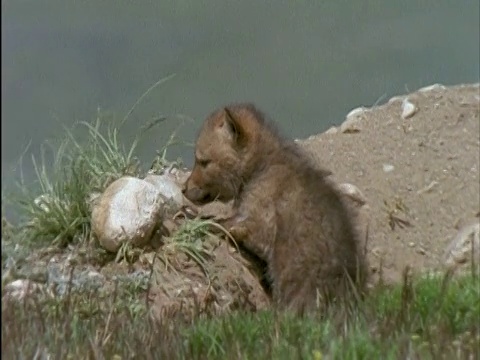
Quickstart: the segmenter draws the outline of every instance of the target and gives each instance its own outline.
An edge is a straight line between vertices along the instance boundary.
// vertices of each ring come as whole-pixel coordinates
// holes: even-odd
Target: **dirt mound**
[[[480,93],[478,84],[448,87],[434,86],[403,96],[392,98],[387,104],[356,112],[356,119],[342,128],[334,129],[298,142],[316,162],[332,170],[334,178],[340,182],[348,182],[357,185],[367,198],[370,211],[368,251],[370,263],[375,272],[382,266],[386,280],[398,281],[402,271],[407,265],[418,271],[443,268],[446,248],[463,225],[478,221],[480,206],[480,119]]]
[[[249,260],[240,254],[234,246],[214,235],[208,235],[202,242],[204,260],[200,260],[186,253],[178,252],[165,261],[165,257],[160,257],[154,264],[153,279],[150,296],[154,317],[158,319],[177,317],[187,321],[193,317],[205,315],[218,315],[238,309],[243,309],[249,311],[256,311],[269,306],[269,298],[258,279],[262,277],[262,269],[254,262]]]

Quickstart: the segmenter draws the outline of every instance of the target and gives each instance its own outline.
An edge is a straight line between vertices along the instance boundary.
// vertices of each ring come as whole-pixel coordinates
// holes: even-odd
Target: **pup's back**
[[[274,282],[274,296],[280,304],[301,312],[320,303],[328,302],[334,297],[345,299],[354,292],[363,293],[366,277],[366,267],[364,257],[353,221],[353,216],[344,202],[343,198],[330,180],[304,160],[298,158],[298,161],[284,167],[286,173],[290,173],[289,180],[282,184],[283,196],[278,198],[276,207],[277,229],[274,251],[272,255],[270,269]]]

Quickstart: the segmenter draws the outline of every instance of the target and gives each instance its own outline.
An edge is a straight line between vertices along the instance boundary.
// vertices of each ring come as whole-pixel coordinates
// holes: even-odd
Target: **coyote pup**
[[[282,138],[272,124],[267,121],[262,113],[251,104],[233,104],[217,110],[206,119],[196,142],[194,168],[184,187],[184,195],[194,203],[203,204],[218,199],[222,201],[234,200],[234,215],[223,223],[239,244],[267,263],[268,276],[271,283],[273,301],[277,306],[301,314],[320,305],[327,304],[335,298],[344,298],[353,289],[362,294],[366,278],[366,264],[353,223],[353,218],[336,186],[327,176],[330,172],[314,167],[294,142]]]

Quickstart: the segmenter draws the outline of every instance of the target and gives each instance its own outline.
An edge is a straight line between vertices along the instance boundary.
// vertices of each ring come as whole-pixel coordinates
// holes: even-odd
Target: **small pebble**
[[[340,129],[341,133],[355,133],[360,132],[361,128],[361,124],[362,116],[368,109],[364,107],[359,107],[355,109],[354,109],[347,114],[345,121],[341,124]]]
[[[330,127],[326,132],[325,130],[325,134],[334,134],[338,133],[338,128],[334,126]]]
[[[432,85],[421,88],[417,91],[421,92],[428,92],[434,90],[441,90],[445,89],[445,86],[441,84],[435,83],[437,84],[432,84]]]
[[[394,170],[394,166],[390,164],[383,164],[383,171],[386,173],[388,173]]]
[[[7,284],[4,288],[2,293],[2,297],[5,296],[13,300],[17,300],[18,301],[22,300],[27,296],[31,295],[37,291],[41,290],[41,286],[33,281],[24,279],[18,279]]]
[[[388,101],[389,105],[390,104],[397,102],[403,102],[404,98],[404,96],[395,96],[391,98]]]
[[[401,115],[403,119],[407,119],[413,116],[417,111],[418,110],[417,107],[406,98],[402,103],[402,115]]]
[[[367,200],[365,196],[360,190],[357,186],[347,183],[343,183],[338,186],[341,192],[357,203],[361,205],[362,205],[366,204]]]
[[[426,250],[422,248],[418,248],[417,251],[417,253],[421,254],[419,255],[424,255],[426,254]]]

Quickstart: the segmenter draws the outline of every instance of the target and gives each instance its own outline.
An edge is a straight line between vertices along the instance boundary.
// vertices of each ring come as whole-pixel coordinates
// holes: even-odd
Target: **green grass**
[[[20,215],[23,221],[19,228],[27,242],[39,242],[63,246],[76,241],[81,241],[87,238],[90,230],[90,216],[89,199],[94,193],[103,191],[111,182],[124,175],[138,175],[139,168],[133,154],[138,142],[137,137],[126,150],[118,141],[118,131],[113,120],[99,113],[94,123],[80,122],[75,129],[65,129],[65,136],[53,151],[52,157],[48,158],[47,146],[42,147],[40,159],[32,157],[32,161],[36,174],[37,186],[27,185],[21,180],[18,185],[19,193],[15,194],[12,199],[14,204],[20,211]],[[53,166],[47,166],[49,162],[53,162]],[[39,193],[30,189],[40,189]],[[86,139],[80,142],[79,138]]]
[[[66,297],[16,303],[2,307],[2,353],[9,358],[31,358],[40,349],[56,358],[121,358],[218,359],[400,359],[408,358],[439,359],[474,358],[478,355],[480,340],[479,324],[480,308],[478,279],[470,275],[446,282],[441,276],[425,277],[390,288],[378,288],[356,309],[333,308],[326,314],[301,318],[269,311],[254,313],[236,312],[223,317],[195,319],[189,324],[172,319],[161,325],[151,320],[146,302],[131,296],[131,285],[118,285],[113,293],[72,293]]]
[[[181,224],[178,230],[171,236],[164,239],[164,245],[162,248],[162,252],[158,254],[159,258],[165,265],[168,269],[169,263],[169,258],[180,252],[185,254],[199,265],[207,276],[209,275],[205,265],[211,254],[209,247],[209,243],[204,238],[210,234],[212,227],[216,225],[212,220],[192,219]]]
[[[17,227],[16,238],[26,243],[50,244],[63,246],[88,239],[90,232],[90,202],[95,194],[103,191],[110,183],[124,175],[138,176],[141,172],[140,164],[134,154],[142,137],[154,127],[165,121],[166,117],[158,117],[140,127],[133,141],[126,147],[119,142],[119,132],[141,101],[154,89],[174,76],[173,74],[158,81],[143,94],[121,120],[110,113],[98,111],[95,120],[88,122],[79,122],[72,128],[65,128],[60,140],[54,143],[46,141],[42,147],[39,156],[32,156],[32,162],[36,175],[36,183],[26,184],[22,176],[17,184],[18,191],[7,197],[2,187],[2,220],[5,200],[18,212],[23,222]],[[176,137],[178,126],[154,160],[156,171],[170,164],[166,159],[166,152],[168,147],[179,143]],[[20,169],[23,165],[23,155],[20,160]],[[186,118],[180,118],[182,125]]]
[[[406,284],[390,289],[379,289],[358,308],[345,314],[343,309],[332,309],[330,313],[323,317],[317,316],[301,319],[286,315],[276,315],[271,312],[256,314],[234,314],[228,317],[198,322],[185,332],[187,337],[186,346],[195,354],[203,354],[198,357],[218,358],[273,359],[318,358],[322,353],[325,358],[341,359],[420,358],[457,358],[457,354],[472,354],[480,348],[479,328],[480,308],[480,293],[477,279],[467,276],[450,283],[442,289],[443,278],[421,278],[412,285]],[[412,296],[406,300],[402,298],[405,291],[410,291]]]

